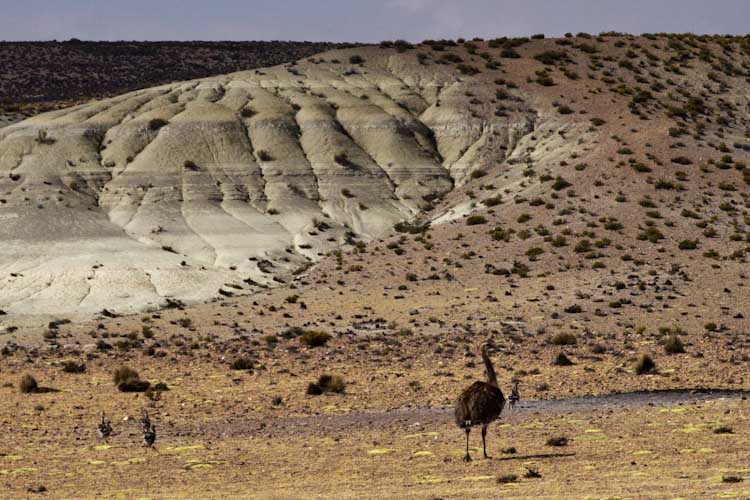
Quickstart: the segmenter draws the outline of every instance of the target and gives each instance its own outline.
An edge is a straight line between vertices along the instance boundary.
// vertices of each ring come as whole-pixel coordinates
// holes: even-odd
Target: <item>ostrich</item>
[[[97,424],[97,433],[101,439],[103,439],[106,441],[111,434],[112,430],[111,422],[105,418],[105,414],[102,410],[101,415],[101,422]]]
[[[154,425],[150,425],[148,428],[144,428],[143,433],[143,441],[145,447],[152,448],[156,440],[156,431]]]
[[[498,386],[497,377],[487,351],[488,347],[486,343],[481,346],[481,353],[485,366],[487,381],[476,381],[459,395],[455,405],[455,420],[458,427],[466,430],[466,450],[465,461],[471,461],[469,450],[469,435],[472,426],[482,425],[483,457],[488,458],[486,451],[486,435],[488,425],[499,417],[505,405],[506,399]]]
[[[518,381],[516,381],[513,388],[511,393],[508,399],[511,409],[519,402],[520,398],[520,396],[518,388]]]
[[[142,413],[142,417],[140,420],[140,425],[143,432],[147,430],[151,427],[151,423],[149,418],[148,411],[144,409]]]

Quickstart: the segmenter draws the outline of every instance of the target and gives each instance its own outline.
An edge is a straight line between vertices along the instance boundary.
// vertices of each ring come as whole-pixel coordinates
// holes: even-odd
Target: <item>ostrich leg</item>
[[[482,434],[483,450],[484,458],[489,458],[486,452],[486,439],[487,429],[488,425],[483,425],[482,428]]]
[[[469,453],[469,436],[471,428],[467,426],[466,431],[466,454],[464,458],[464,461],[468,462],[472,461]]]

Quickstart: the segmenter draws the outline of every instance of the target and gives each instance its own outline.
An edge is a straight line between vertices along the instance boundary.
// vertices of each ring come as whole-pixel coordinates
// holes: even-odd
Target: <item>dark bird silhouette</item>
[[[498,386],[497,377],[487,351],[487,344],[482,344],[481,353],[485,366],[487,382],[477,381],[463,391],[459,396],[455,405],[455,420],[458,427],[464,429],[466,433],[466,450],[465,461],[471,461],[469,450],[469,434],[473,426],[482,425],[483,457],[488,458],[486,451],[486,436],[488,425],[499,417],[506,403],[505,397]]]
[[[513,388],[511,393],[508,399],[511,409],[520,401],[520,395],[518,389],[518,385],[519,385],[518,381],[516,381]]]
[[[111,422],[105,418],[105,414],[102,410],[101,415],[101,421],[97,425],[97,433],[101,439],[107,440],[112,433],[112,429]]]
[[[156,431],[154,425],[150,425],[148,428],[143,430],[143,438],[144,446],[151,448],[154,446],[156,439]]]
[[[141,430],[144,432],[150,428],[151,424],[147,410],[144,409],[140,421]]]

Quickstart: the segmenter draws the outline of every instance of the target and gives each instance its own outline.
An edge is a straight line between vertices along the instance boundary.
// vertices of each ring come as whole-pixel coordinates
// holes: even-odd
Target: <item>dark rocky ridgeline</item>
[[[272,41],[226,42],[93,42],[73,39],[65,42],[0,42],[0,112],[25,111],[29,114],[66,106],[80,101],[116,95],[133,90],[167,83],[286,63],[337,47],[342,45],[329,43]]]

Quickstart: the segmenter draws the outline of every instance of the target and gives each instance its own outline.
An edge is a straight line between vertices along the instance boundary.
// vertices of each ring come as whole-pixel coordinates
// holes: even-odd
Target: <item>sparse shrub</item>
[[[704,325],[705,330],[709,332],[713,332],[717,330],[717,326],[716,323],[712,322],[709,322]]]
[[[636,364],[635,371],[636,375],[641,375],[650,373],[654,373],[656,370],[656,364],[652,358],[647,354],[641,355]]]
[[[321,331],[309,330],[305,330],[299,338],[300,342],[305,345],[312,347],[319,347],[324,345],[331,339],[331,335],[325,332]]]
[[[364,63],[364,59],[359,55],[355,55],[357,54],[350,56],[349,59],[350,64],[360,64]]]
[[[346,384],[343,378],[337,375],[331,375],[325,374],[320,376],[317,382],[308,384],[307,394],[312,395],[319,395],[327,392],[340,393],[344,393]]]
[[[554,247],[562,247],[567,246],[567,241],[565,237],[561,235],[556,235],[551,241],[551,245]]]
[[[647,240],[652,243],[656,243],[664,238],[664,234],[655,227],[652,226],[638,234],[638,240]]]
[[[562,447],[567,446],[568,444],[568,438],[564,436],[560,436],[558,437],[550,437],[546,442],[547,446]]]
[[[273,345],[277,344],[279,340],[278,339],[275,335],[266,335],[262,337],[262,340],[267,343],[265,344]]]
[[[688,165],[692,164],[692,160],[690,158],[683,156],[679,156],[671,159],[672,162],[681,165]]]
[[[567,332],[559,332],[552,337],[550,341],[553,345],[559,345],[557,346],[566,345],[575,345],[577,342],[577,338],[573,333]]]
[[[239,357],[235,359],[230,363],[230,368],[234,370],[252,370],[254,366],[254,363],[252,359],[248,357]]]
[[[586,253],[590,251],[592,249],[590,240],[586,239],[582,239],[575,245],[574,250],[577,253]]]
[[[70,360],[63,362],[62,366],[63,372],[67,373],[78,374],[86,372],[86,365],[83,363],[79,363],[75,361]]]
[[[723,425],[714,429],[713,432],[715,434],[733,434],[734,432],[732,428],[728,426]]]
[[[573,314],[581,313],[583,311],[581,306],[577,304],[573,304],[573,305],[566,307],[564,310],[566,313]]]
[[[19,391],[25,394],[34,393],[38,391],[39,387],[37,382],[35,378],[29,374],[25,374],[21,379],[19,383]]]
[[[115,385],[119,385],[119,384],[128,380],[135,379],[139,379],[139,373],[135,370],[129,367],[125,366],[120,366],[114,370],[113,375],[113,381]]]
[[[500,476],[497,478],[497,482],[501,484],[506,484],[513,483],[517,482],[518,478],[518,476],[514,474],[507,474]]]
[[[685,352],[684,344],[679,337],[675,335],[670,335],[665,341],[664,345],[665,351],[669,354],[676,354]]]
[[[679,242],[678,247],[681,250],[693,250],[697,248],[698,246],[698,240],[694,240],[686,239]]]
[[[502,203],[502,197],[501,195],[497,195],[486,199],[482,201],[483,204],[488,207],[493,207],[498,205]]]
[[[571,183],[566,180],[562,177],[558,176],[555,181],[552,185],[551,187],[556,191],[561,191],[559,190],[565,189],[571,186]]]
[[[113,379],[114,383],[121,392],[144,392],[149,388],[150,384],[148,381],[141,380],[137,371],[126,366],[122,366],[115,369],[113,373]]]
[[[473,216],[469,216],[466,220],[466,224],[470,226],[475,225],[485,224],[487,221],[485,217],[480,215],[471,215]]]
[[[464,75],[474,75],[480,73],[479,69],[473,66],[465,64],[461,63],[463,64],[458,64],[456,67],[459,72]]]
[[[403,221],[395,224],[394,228],[397,232],[402,233],[415,234],[419,234],[423,233],[429,229],[430,225],[429,221],[425,222],[421,222],[417,221],[411,222]]]

